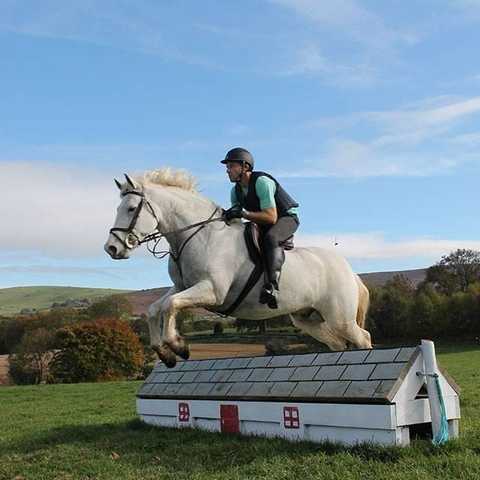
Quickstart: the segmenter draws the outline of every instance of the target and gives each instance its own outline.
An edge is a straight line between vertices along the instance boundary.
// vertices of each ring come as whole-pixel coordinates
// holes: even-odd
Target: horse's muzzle
[[[122,259],[126,259],[129,257],[127,251],[124,249],[120,250],[119,251],[115,245],[106,243],[108,244],[105,244],[104,249],[109,256],[113,259],[118,260]]]

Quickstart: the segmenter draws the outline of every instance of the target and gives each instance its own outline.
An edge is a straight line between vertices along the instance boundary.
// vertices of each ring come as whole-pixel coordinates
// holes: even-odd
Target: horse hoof
[[[167,344],[171,351],[172,351],[184,360],[188,360],[190,356],[190,350],[188,345],[183,338],[179,337],[178,336],[176,343],[168,342]]]
[[[190,350],[188,345],[184,343],[183,347],[182,347],[176,352],[178,356],[179,356],[184,360],[188,360],[190,357]]]
[[[163,362],[168,368],[174,368],[177,362],[176,360],[175,353],[166,345],[159,346],[155,345],[151,347],[157,354],[159,360]]]

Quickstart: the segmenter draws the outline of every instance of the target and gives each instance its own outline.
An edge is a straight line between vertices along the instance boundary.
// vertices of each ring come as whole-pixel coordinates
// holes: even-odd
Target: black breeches
[[[266,274],[266,283],[270,282],[278,289],[278,281],[281,269],[285,259],[284,249],[279,244],[294,234],[300,224],[295,217],[289,216],[285,216],[279,218],[275,224],[271,226],[262,226],[262,247],[265,260]]]

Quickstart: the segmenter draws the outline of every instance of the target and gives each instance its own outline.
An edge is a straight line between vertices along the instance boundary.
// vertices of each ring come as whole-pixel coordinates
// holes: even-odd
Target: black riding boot
[[[284,249],[278,246],[265,252],[265,265],[266,269],[265,276],[265,282],[260,295],[259,302],[263,304],[267,304],[270,308],[274,309],[278,308],[277,298],[279,287],[279,281],[281,269],[285,259]]]

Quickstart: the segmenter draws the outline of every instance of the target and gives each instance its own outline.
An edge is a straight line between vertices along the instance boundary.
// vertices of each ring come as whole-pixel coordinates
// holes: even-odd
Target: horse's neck
[[[170,234],[165,237],[175,256],[181,254],[183,246],[190,254],[189,264],[193,269],[193,264],[200,262],[203,266],[205,262],[206,244],[210,245],[214,251],[222,252],[222,259],[232,267],[248,256],[243,238],[244,229],[240,225],[228,226],[223,222],[218,221],[206,224],[204,228],[195,227],[184,232]],[[221,209],[211,201],[199,195],[173,189],[165,189],[170,191],[152,197],[156,204],[158,209],[169,214],[161,216],[166,220],[164,233],[182,229],[193,224],[221,216]]]
[[[157,190],[152,192],[151,196],[162,214],[164,233],[169,232],[174,232],[196,223],[201,222],[220,215],[219,208],[212,202],[205,198],[193,193],[175,188],[164,188],[161,192]],[[174,250],[189,236],[195,231],[195,227],[184,232],[171,234],[166,237],[169,244]],[[214,214],[218,210],[217,216]]]

